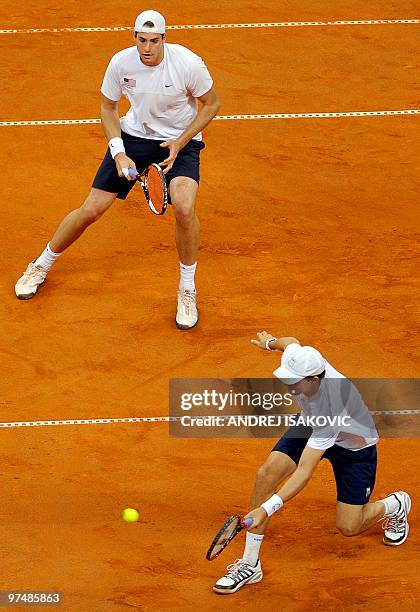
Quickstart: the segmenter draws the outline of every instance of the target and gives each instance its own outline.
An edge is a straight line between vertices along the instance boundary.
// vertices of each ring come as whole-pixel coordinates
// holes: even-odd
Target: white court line
[[[156,422],[167,422],[176,421],[178,418],[165,416],[167,417],[138,417],[116,418],[90,419],[76,419],[56,420],[34,421],[10,422],[0,422],[0,428],[27,427],[57,426],[72,425],[110,424],[123,423],[133,423]]]
[[[32,421],[10,422],[0,422],[0,428],[35,427],[55,426],[78,425],[109,424],[134,423],[165,422],[176,422],[183,417],[160,416],[162,417],[138,417],[116,418],[90,419],[76,419]],[[396,410],[392,411],[371,411],[372,416],[411,415],[420,415],[420,410]],[[231,416],[244,416],[242,415],[220,415],[222,419],[227,419]],[[290,416],[290,414],[285,414],[275,415],[281,417]],[[209,415],[202,415],[204,417]]]
[[[404,24],[420,24],[420,19],[411,19],[389,20],[356,20],[326,21],[292,22],[241,23],[213,24],[200,24],[178,25],[167,26],[167,30],[211,29],[252,28],[300,27],[315,27],[361,25],[381,25]],[[0,34],[18,34],[76,32],[112,32],[132,30],[133,26],[116,26],[114,27],[95,27],[39,28],[7,29],[0,30]]]
[[[214,120],[248,120],[271,119],[311,118],[329,118],[352,117],[381,116],[410,115],[416,115],[420,114],[420,109],[405,109],[403,110],[358,111],[340,112],[290,113],[252,114],[230,115],[223,115],[214,117]],[[99,124],[101,119],[96,118],[92,119],[68,119],[46,120],[10,121],[0,121],[0,127],[17,126],[61,125]]]

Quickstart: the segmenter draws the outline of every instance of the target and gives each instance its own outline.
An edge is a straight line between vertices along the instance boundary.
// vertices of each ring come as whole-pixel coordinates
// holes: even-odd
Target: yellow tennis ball
[[[127,522],[137,522],[139,519],[139,511],[133,508],[127,508],[123,510],[122,515],[123,520]]]

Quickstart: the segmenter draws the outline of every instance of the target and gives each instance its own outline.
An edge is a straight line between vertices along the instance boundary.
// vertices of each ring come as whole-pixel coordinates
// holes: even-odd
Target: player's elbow
[[[107,102],[102,102],[100,108],[100,113],[101,121],[102,125],[107,124],[107,122],[118,114],[118,105],[117,103],[113,103],[111,104]]]
[[[100,109],[101,107],[101,112],[104,111],[116,111],[118,108],[118,101],[110,100],[112,99],[108,98],[102,94],[101,98],[101,102]]]
[[[311,479],[312,474],[306,473],[307,474],[302,474],[301,479],[301,487],[302,489],[307,486],[307,485]]]
[[[219,98],[217,94],[216,93],[216,98],[213,105],[213,111],[215,115],[220,109],[221,105],[221,103],[220,98]]]
[[[105,125],[111,120],[114,115],[115,117],[116,110],[105,106],[101,106],[100,113],[101,124],[104,125],[105,123]]]
[[[220,99],[218,95],[215,91],[212,91],[212,94],[210,98],[204,101],[203,100],[203,104],[214,117],[220,109],[221,104]]]
[[[296,474],[305,485],[309,482],[313,474],[314,470],[311,466],[304,464],[303,465],[299,465],[296,471]]]

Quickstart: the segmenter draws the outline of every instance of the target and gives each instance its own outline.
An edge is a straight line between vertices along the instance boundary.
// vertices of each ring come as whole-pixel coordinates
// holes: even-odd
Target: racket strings
[[[211,553],[211,558],[216,557],[229,543],[238,532],[238,528],[240,527],[240,523],[239,518],[231,522],[219,533],[217,538],[213,545]]]
[[[164,181],[161,174],[156,167],[152,166],[148,168],[147,177],[147,190],[150,201],[153,207],[158,214],[161,214],[164,210],[166,206],[166,191]]]

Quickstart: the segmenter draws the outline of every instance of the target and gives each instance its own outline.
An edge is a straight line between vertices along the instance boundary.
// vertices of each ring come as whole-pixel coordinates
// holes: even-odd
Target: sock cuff
[[[55,257],[57,257],[62,254],[61,253],[57,253],[51,250],[50,243],[48,243],[46,247],[47,253]]]
[[[248,563],[254,567],[257,565],[259,557],[260,551],[264,536],[264,534],[254,534],[247,531],[246,536],[245,548],[243,555],[243,560]]]
[[[399,506],[398,501],[393,495],[391,495],[386,498],[379,500],[385,507],[385,516],[392,514],[397,510]]]
[[[248,531],[246,535],[246,538],[255,541],[262,541],[264,537],[264,534],[255,534]]]
[[[185,270],[195,270],[197,265],[197,262],[194,263],[190,265],[187,265],[181,262],[179,262],[180,268],[184,269]]]

